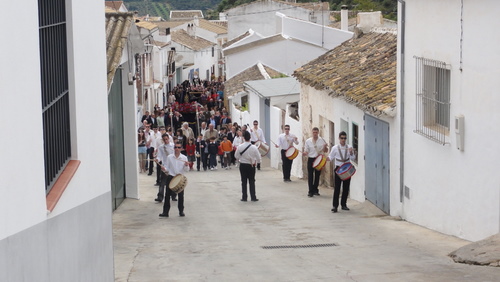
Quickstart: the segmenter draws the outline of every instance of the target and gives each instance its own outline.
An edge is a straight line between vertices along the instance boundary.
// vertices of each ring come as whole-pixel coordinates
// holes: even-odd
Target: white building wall
[[[0,200],[0,252],[0,281],[113,281],[113,263],[109,150],[105,39],[105,30],[101,21],[88,21],[88,18],[99,18],[103,16],[102,2],[97,0],[85,1],[66,1],[67,17],[69,69],[69,83],[71,119],[72,159],[82,161],[52,213],[47,214],[45,189],[41,98],[38,11],[38,2],[33,0],[23,2],[14,2],[4,7],[4,19],[10,22],[17,22],[16,33],[23,35],[23,44],[16,44],[15,52],[23,56],[12,56],[14,51],[12,41],[0,41],[0,57],[7,68],[1,68],[0,73],[4,83],[0,83],[0,93],[4,93],[4,107],[1,112],[2,128],[7,130],[13,126],[17,127],[25,123],[14,122],[13,117],[20,117],[20,112],[29,113],[28,135],[17,138],[1,138],[0,143],[2,191],[3,195]],[[0,33],[1,38],[10,38],[12,30],[4,28]],[[21,9],[26,17],[24,21],[17,21],[16,16]]]
[[[450,0],[426,2],[411,0],[406,2],[406,23],[404,95],[405,107],[405,142],[404,185],[410,189],[410,198],[404,198],[403,217],[407,220],[447,234],[470,240],[479,240],[499,232],[500,228],[500,178],[495,177],[500,150],[494,141],[500,134],[500,129],[496,125],[500,119],[498,108],[500,97],[497,92],[500,87],[499,72],[500,55],[497,47],[500,43],[500,38],[493,35],[500,24],[495,8],[500,8],[498,1],[488,0],[471,2],[465,0],[462,11],[460,2]],[[418,56],[445,62],[451,66],[451,99],[450,116],[451,130],[446,139],[450,144],[443,146],[414,133],[416,118],[415,92],[416,86],[415,60],[412,56]],[[457,140],[454,130],[454,117],[458,115],[465,115],[465,150],[462,152],[456,149]],[[463,11],[463,32],[461,28],[461,15]],[[487,38],[489,44],[478,44]],[[421,22],[422,17],[431,20]]]
[[[244,33],[249,27],[265,36],[269,36],[279,32],[275,22],[275,13],[278,11],[290,17],[299,19],[309,21],[311,13],[314,13],[317,19],[318,24],[324,23],[325,25],[329,25],[329,11],[313,11],[291,6],[286,4],[272,1],[258,1],[250,4],[242,5],[236,7],[229,10],[225,13],[228,21],[228,39],[230,40]]]
[[[212,58],[212,48],[210,47],[205,49],[201,51],[196,52],[195,54],[194,61],[195,59],[195,64],[194,68],[199,68],[199,75],[201,80],[210,80],[211,70],[212,67],[217,65],[216,49],[215,51],[214,49],[214,55]],[[207,75],[207,69],[209,72],[208,78]]]
[[[294,70],[305,64],[311,60],[325,53],[327,50],[320,47],[303,43],[303,42],[291,40],[280,40],[282,41],[273,42],[252,48],[248,48],[237,53],[226,55],[226,63],[227,67],[226,71],[227,79],[229,79],[235,75],[245,70],[259,62],[263,64],[288,75],[292,74]]]

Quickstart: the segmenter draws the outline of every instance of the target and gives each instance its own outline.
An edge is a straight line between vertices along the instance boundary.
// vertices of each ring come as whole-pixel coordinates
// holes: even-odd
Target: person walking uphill
[[[337,169],[345,163],[355,160],[355,155],[352,147],[346,144],[347,134],[343,131],[339,133],[339,144],[333,146],[327,160],[334,161],[335,165],[335,168],[333,172],[335,176],[333,200],[333,207],[331,211],[335,213],[338,211],[340,189],[342,184],[342,191],[341,204],[342,210],[350,210],[347,206],[347,198],[349,193],[350,183],[351,179],[342,180],[336,173]]]
[[[169,185],[174,176],[181,174],[189,169],[189,164],[185,155],[181,154],[181,150],[183,149],[181,142],[176,142],[174,154],[168,155],[166,162],[167,163],[162,166],[162,170],[169,174],[166,178],[166,195],[164,200],[163,211],[159,216],[162,217],[169,217],[170,203],[170,197],[174,192],[170,189]],[[178,204],[179,216],[184,217],[184,190],[178,194]]]
[[[235,155],[236,159],[240,162],[240,166],[239,166],[241,178],[242,188],[242,196],[241,201],[247,201],[248,196],[247,191],[247,181],[249,185],[251,201],[258,201],[256,195],[255,186],[255,182],[256,164],[261,162],[261,156],[257,148],[250,143],[250,133],[246,130],[243,135],[245,142],[239,146],[236,150]]]
[[[316,126],[312,130],[312,137],[307,139],[304,146],[303,155],[308,157],[307,167],[308,175],[308,197],[312,197],[315,195],[319,196],[319,189],[318,189],[321,170],[316,170],[313,166],[314,161],[320,154],[328,152],[327,145],[325,140],[319,136],[319,130]]]

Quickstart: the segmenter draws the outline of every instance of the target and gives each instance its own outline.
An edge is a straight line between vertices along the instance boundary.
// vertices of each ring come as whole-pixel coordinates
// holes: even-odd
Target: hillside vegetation
[[[123,0],[129,11],[138,11],[141,16],[148,14],[151,16],[160,16],[168,21],[170,10],[202,10],[206,18],[211,19],[218,19],[218,13],[224,11],[242,4],[253,2],[258,0],[167,0],[145,0],[141,1],[133,0]],[[397,16],[397,0],[328,0],[331,11],[340,10],[342,5],[347,5],[349,10],[370,11],[382,11],[384,17],[395,20]],[[320,2],[317,0],[296,0],[300,3],[313,2]]]

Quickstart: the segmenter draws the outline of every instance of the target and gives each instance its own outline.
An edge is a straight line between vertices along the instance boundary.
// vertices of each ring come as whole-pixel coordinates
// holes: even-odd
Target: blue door
[[[390,213],[389,197],[390,187],[389,177],[390,171],[389,162],[390,158],[389,153],[389,124],[374,117],[365,114],[365,187],[366,199],[374,204],[383,211],[388,214]]]

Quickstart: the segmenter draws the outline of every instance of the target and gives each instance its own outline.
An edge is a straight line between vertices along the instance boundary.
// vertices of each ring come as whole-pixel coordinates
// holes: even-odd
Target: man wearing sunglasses
[[[169,188],[170,182],[173,178],[175,176],[189,170],[189,163],[186,156],[180,153],[183,147],[181,142],[176,142],[174,154],[168,155],[166,162],[162,168],[162,170],[168,173],[166,180],[166,195],[164,200],[163,211],[159,216],[162,217],[169,217],[170,203],[170,196],[175,193]],[[184,217],[185,215],[183,211],[184,209],[184,190],[178,194],[178,204],[179,216]]]
[[[335,167],[333,172],[335,175],[334,185],[333,204],[332,212],[336,213],[338,210],[340,189],[342,184],[342,191],[341,204],[342,210],[350,210],[347,206],[347,199],[349,192],[350,183],[351,179],[342,180],[336,173],[337,169],[345,163],[355,160],[355,155],[352,147],[346,144],[347,134],[343,131],[339,133],[339,144],[333,146],[329,155],[328,158],[329,161],[334,161]]]

